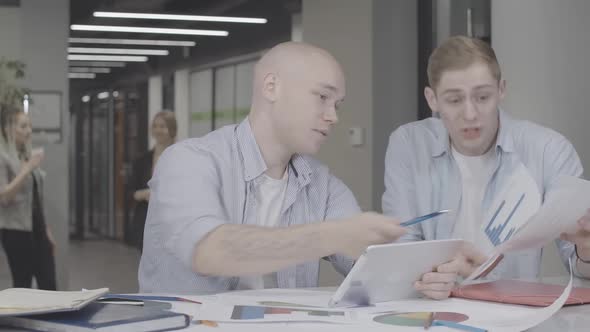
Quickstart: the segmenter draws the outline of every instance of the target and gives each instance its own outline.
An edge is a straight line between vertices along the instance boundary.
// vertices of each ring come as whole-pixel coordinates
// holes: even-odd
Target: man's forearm
[[[318,223],[284,228],[274,228],[254,226],[225,224],[215,229],[196,246],[193,258],[193,269],[197,272],[205,275],[224,276],[259,275],[280,270],[280,269],[300,263],[336,253],[338,238],[335,234],[337,230],[335,223],[329,222]]]

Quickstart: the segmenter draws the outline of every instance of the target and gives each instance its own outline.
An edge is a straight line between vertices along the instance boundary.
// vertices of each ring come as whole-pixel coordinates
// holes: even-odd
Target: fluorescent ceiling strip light
[[[195,21],[223,22],[238,23],[244,23],[263,24],[267,23],[267,19],[263,18],[239,17],[213,16],[189,15],[162,14],[144,13],[120,12],[104,12],[98,11],[93,14],[95,17],[118,18],[143,19],[170,20]]]
[[[119,62],[111,61],[107,62],[103,61],[70,61],[69,64],[70,66],[85,67],[125,67],[126,64],[123,62]]]
[[[70,60],[94,61],[112,61],[135,62],[147,62],[149,57],[145,56],[134,56],[112,55],[97,55],[75,54],[68,54],[67,59]]]
[[[131,49],[109,48],[98,48],[76,47],[69,47],[68,50],[69,53],[77,53],[100,54],[108,54],[131,55],[152,55],[165,56],[169,54],[169,50],[145,49]]]
[[[96,75],[95,73],[69,73],[68,76],[68,78],[73,79],[93,79],[97,76]]]
[[[177,34],[182,35],[194,35],[217,36],[228,36],[228,31],[216,30],[185,29],[165,28],[139,27],[125,26],[115,26],[93,25],[71,25],[71,30],[82,31],[91,31],[114,32],[143,33]]]
[[[76,43],[99,44],[105,44],[128,45],[136,45],[159,46],[179,46],[192,47],[196,45],[196,43],[192,41],[184,41],[162,40],[155,40],[133,39],[120,39],[98,38],[69,38],[69,43]]]
[[[105,73],[107,74],[111,72],[111,68],[105,67],[70,67],[68,72],[77,73]]]

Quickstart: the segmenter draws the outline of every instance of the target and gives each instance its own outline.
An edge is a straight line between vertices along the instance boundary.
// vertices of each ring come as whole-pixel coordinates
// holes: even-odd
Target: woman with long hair
[[[161,111],[154,116],[151,126],[151,134],[155,141],[154,148],[148,151],[134,162],[133,172],[134,182],[134,190],[133,197],[135,205],[132,228],[132,234],[133,242],[141,251],[143,247],[143,237],[150,193],[147,183],[151,178],[157,161],[164,150],[175,142],[177,131],[177,122],[173,111]]]
[[[43,150],[31,150],[31,138],[32,130],[30,118],[26,113],[19,110],[3,107],[0,115],[2,148],[0,152],[0,227],[2,231],[1,240],[11,271],[14,287],[31,288],[33,276],[39,288],[47,290],[56,290],[55,261],[54,262],[55,242],[49,228],[46,223],[43,208],[43,172],[39,167],[44,157]]]

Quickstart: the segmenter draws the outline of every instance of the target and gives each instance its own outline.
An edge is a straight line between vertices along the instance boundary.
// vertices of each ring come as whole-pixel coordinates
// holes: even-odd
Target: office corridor
[[[92,241],[71,241],[69,247],[69,284],[67,290],[79,290],[83,288],[91,289],[105,287],[109,287],[112,292],[138,292],[137,272],[140,256],[138,250],[115,241],[99,240]],[[0,289],[12,287],[10,273],[4,252],[0,249]],[[66,290],[59,284],[60,290]]]

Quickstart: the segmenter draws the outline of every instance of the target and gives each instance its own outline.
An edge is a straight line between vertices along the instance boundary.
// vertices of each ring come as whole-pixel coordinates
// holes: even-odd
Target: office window
[[[212,68],[205,70],[191,73],[190,78],[190,110],[191,108],[189,133],[190,137],[199,137],[206,134],[212,130],[212,106],[213,85],[212,87],[213,72]]]
[[[253,79],[255,62],[240,63],[236,67],[236,93],[235,122],[238,123],[242,121],[248,114],[251,106],[252,89],[253,89],[252,83]]]
[[[215,70],[215,89],[214,93],[215,97],[214,102],[214,106],[215,110],[214,115],[214,125],[215,129],[223,127],[223,126],[235,123],[235,117],[234,113],[235,109],[235,66],[228,66],[226,67],[222,67]]]

